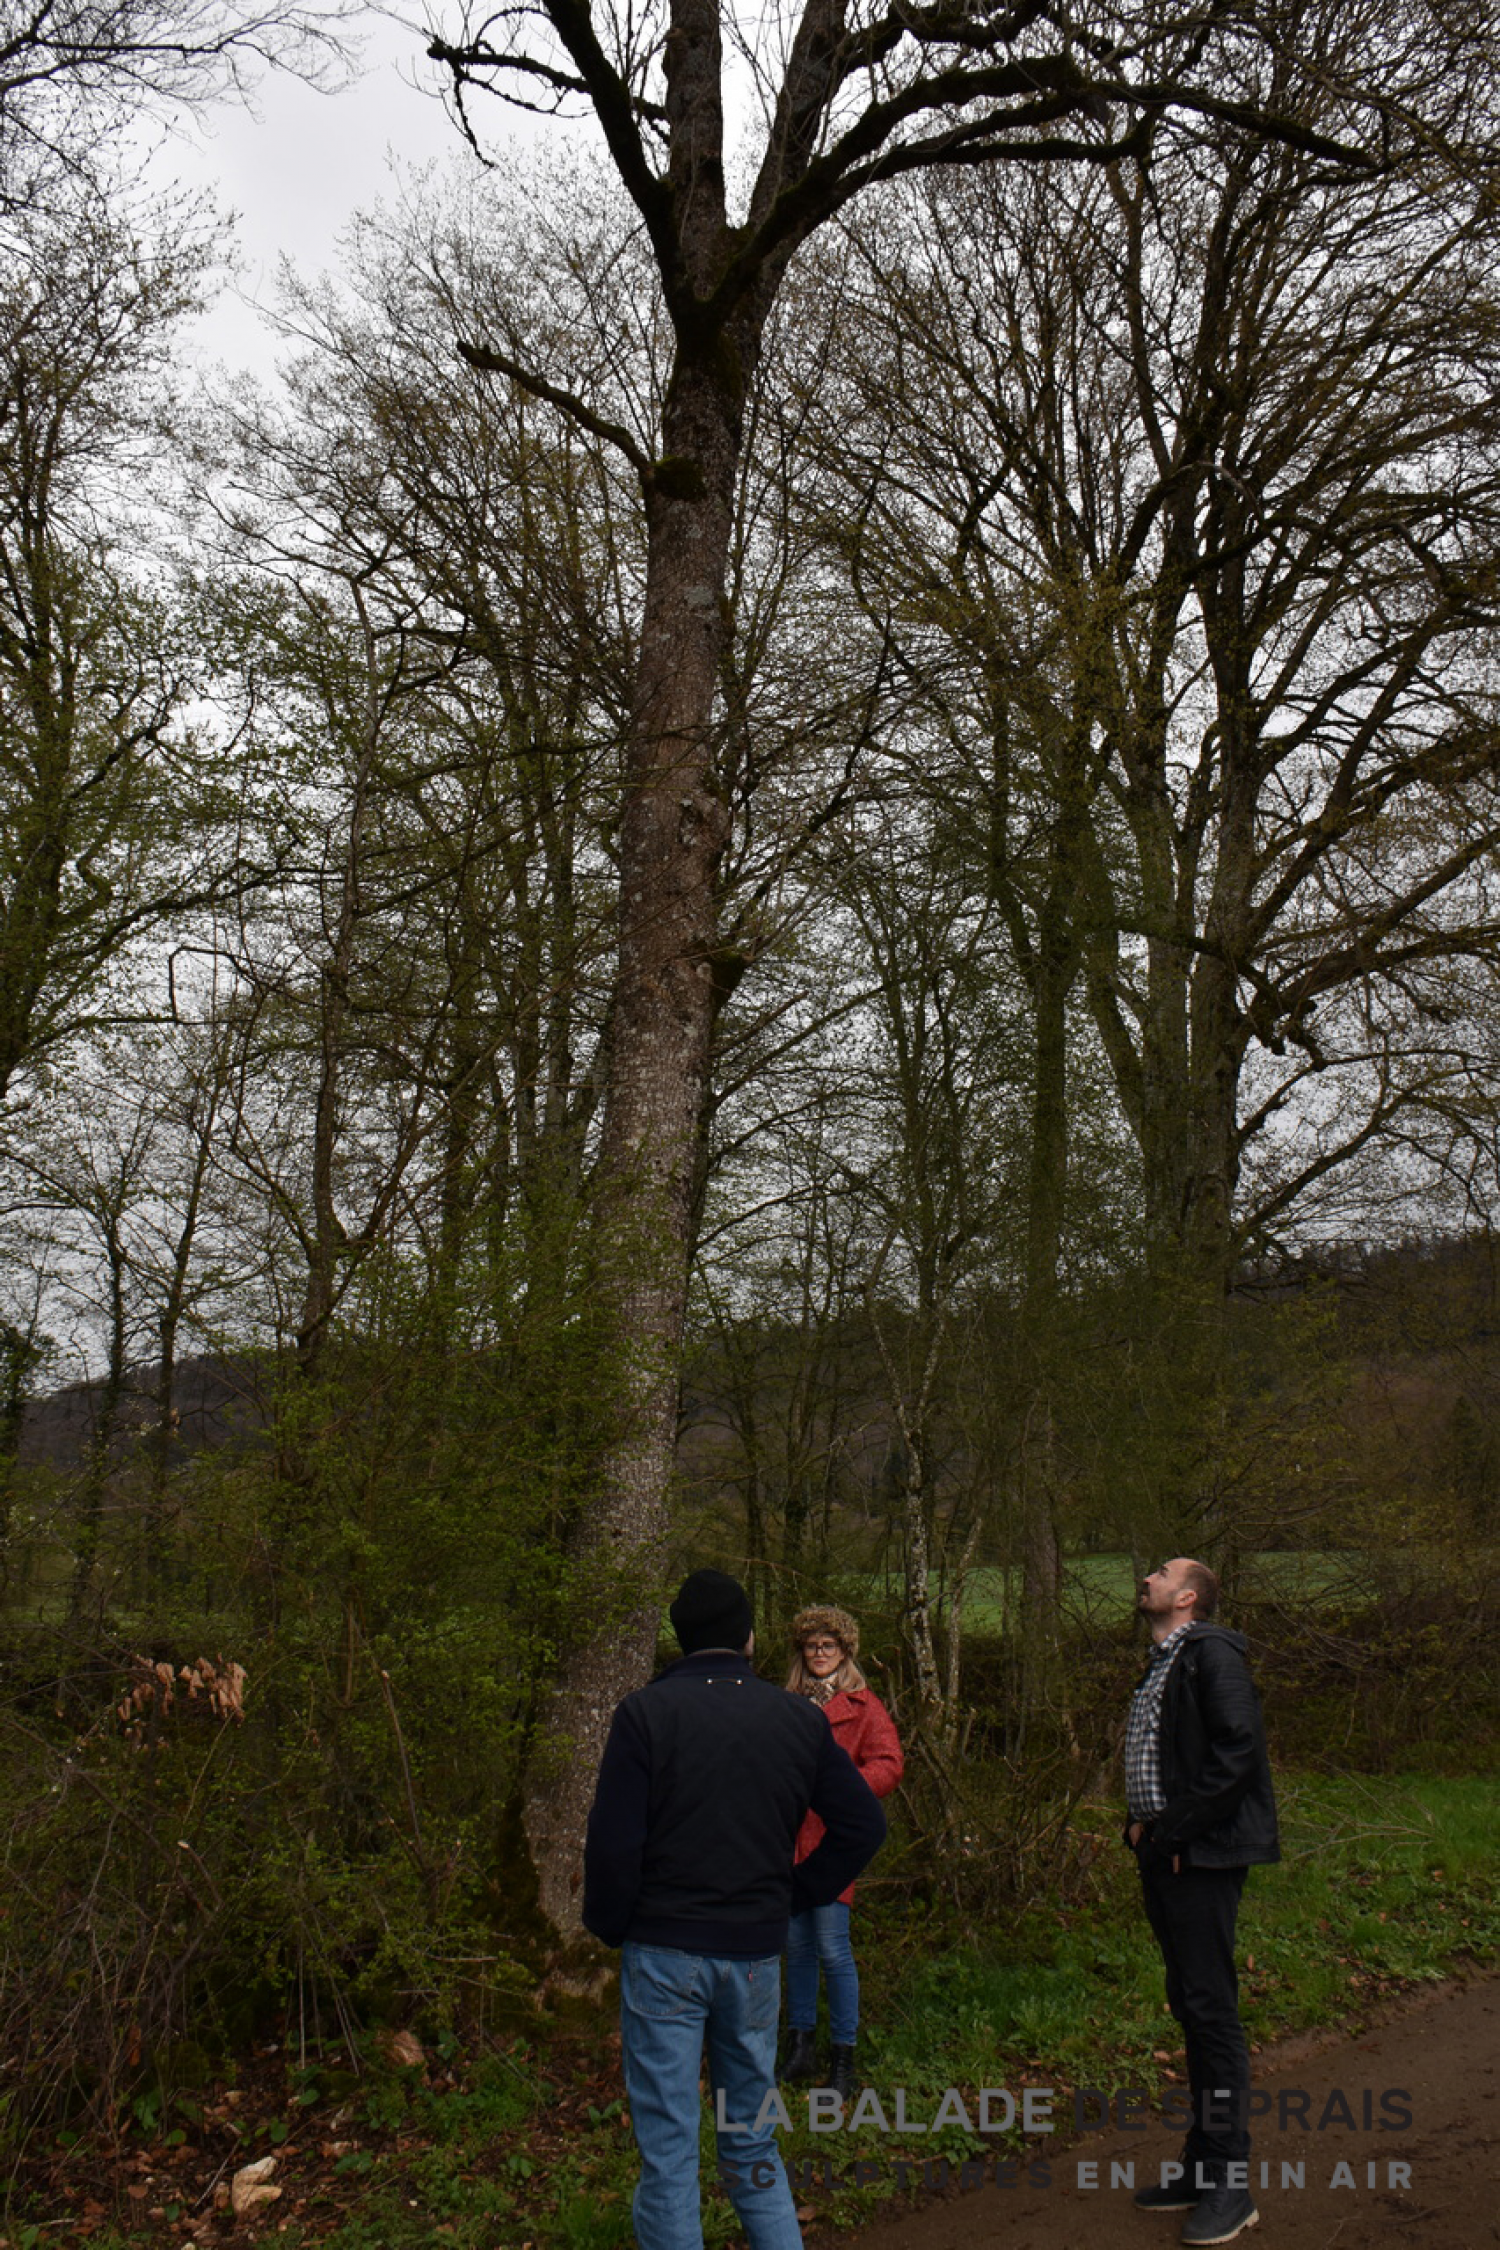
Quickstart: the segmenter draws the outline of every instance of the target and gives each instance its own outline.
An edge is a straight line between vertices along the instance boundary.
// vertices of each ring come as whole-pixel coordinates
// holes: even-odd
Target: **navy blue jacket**
[[[866,1865],[886,1835],[885,1815],[815,1704],[758,1678],[748,1660],[732,1651],[705,1651],[683,1658],[617,1706],[602,1761],[585,1844],[584,1925],[610,1946],[630,1941],[713,1955],[760,1959],[783,1951],[790,1913],[833,1901]],[[824,1821],[827,1833],[815,1851],[794,1869],[795,1839],[809,1808]]]

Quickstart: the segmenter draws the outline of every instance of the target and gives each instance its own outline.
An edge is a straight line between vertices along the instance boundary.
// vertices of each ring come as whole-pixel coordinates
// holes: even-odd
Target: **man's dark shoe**
[[[1185,2170],[1181,2179],[1170,2184],[1147,2186],[1136,2191],[1133,2200],[1137,2208],[1160,2211],[1194,2210],[1200,2200],[1200,2193],[1192,2184]]]
[[[816,2044],[814,2030],[803,2030],[793,2027],[790,2031],[788,2044],[781,2071],[782,2081],[788,2083],[811,2083],[816,2075]]]
[[[831,2050],[828,2084],[846,2104],[853,2093],[855,2049],[852,2045],[843,2046],[835,2044]]]
[[[1258,2211],[1248,2190],[1217,2185],[1202,2196],[1181,2231],[1180,2241],[1199,2250],[1205,2250],[1205,2246],[1228,2243],[1244,2231],[1258,2224]]]

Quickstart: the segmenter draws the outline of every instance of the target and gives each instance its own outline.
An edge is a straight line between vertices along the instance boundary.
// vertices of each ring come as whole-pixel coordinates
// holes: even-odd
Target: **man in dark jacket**
[[[1199,2247],[1230,2242],[1259,2218],[1249,2190],[1249,2055],[1239,2015],[1235,1944],[1238,1905],[1250,1865],[1279,1859],[1274,1797],[1259,1702],[1246,1665],[1244,1637],[1208,1622],[1218,1602],[1218,1582],[1210,1569],[1191,1558],[1176,1558],[1151,1573],[1141,1585],[1137,1606],[1150,1622],[1153,1643],[1149,1663],[1133,1697],[1126,1734],[1127,1840],[1138,1856],[1146,1912],[1164,1958],[1168,2005],[1183,2027],[1192,2118],[1177,2174],[1136,2193],[1142,2208],[1190,2211],[1181,2240]]]
[[[699,2073],[706,2040],[721,2170],[752,2250],[800,2250],[801,2234],[775,2139],[774,2065],[780,2002],[780,1963],[790,1914],[833,1901],[864,1867],[885,1837],[885,1815],[815,1705],[755,1676],[750,1601],[736,1579],[704,1569],[690,1575],[668,1612],[684,1657],[616,1707],[586,1834],[583,1920],[604,1943],[621,1947],[621,2030],[626,2087],[642,2168],[632,2210],[639,2250],[703,2250],[698,2185]],[[819,1848],[794,1869],[795,1838],[810,1808],[828,1830]]]

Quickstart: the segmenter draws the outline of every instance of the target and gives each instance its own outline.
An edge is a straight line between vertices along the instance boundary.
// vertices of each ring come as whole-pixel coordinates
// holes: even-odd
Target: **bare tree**
[[[1222,1297],[1238,1260],[1311,1218],[1333,1182],[1437,1120],[1470,1119],[1497,954],[1493,551],[1500,494],[1492,301],[1477,281],[1493,256],[1493,215],[1457,186],[1444,201],[1426,164],[1339,185],[1317,157],[1236,124],[1181,150],[1163,144],[1053,195],[1031,179],[944,181],[865,225],[850,248],[866,280],[845,279],[847,352],[820,457],[847,494],[841,544],[860,605],[882,620],[926,700],[925,755],[975,884],[994,898],[1037,1025],[1027,1327],[1046,1322],[1071,1132],[1066,1065],[1085,1002],[1141,1155],[1147,1259],[1175,1313],[1175,1345],[1211,1390]],[[1215,1481],[1184,1462],[1172,1508]]]
[[[729,628],[725,596],[746,413],[769,317],[795,254],[832,216],[875,183],[929,168],[1120,161],[1185,120],[1245,116],[1359,170],[1417,135],[1464,133],[1489,34],[1470,10],[1459,25],[1417,33],[1397,11],[1339,4],[1309,11],[1188,11],[1163,5],[1071,11],[1031,0],[1002,9],[850,10],[839,0],[813,0],[794,15],[737,15],[697,0],[620,13],[570,0],[545,0],[433,40],[471,134],[475,92],[486,89],[525,108],[590,114],[650,247],[672,342],[669,376],[644,428],[611,414],[606,384],[572,390],[504,324],[464,346],[474,363],[555,402],[619,448],[641,477],[647,515],[647,578],[620,811],[620,949],[602,1155],[620,1241],[617,1315],[634,1353],[626,1437],[602,1470],[600,1502],[580,1534],[602,1589],[638,1584],[641,1596],[565,1661],[553,1723],[565,1751],[529,1809],[544,1909],[560,1927],[576,1927],[575,1875],[593,1758],[618,1691],[645,1668],[655,1632],[688,1259],[715,1018],[734,939],[720,924],[719,875],[731,839],[732,741],[714,723]],[[730,63],[747,73],[761,111],[742,214],[731,208],[724,85]],[[1300,123],[1286,95],[1304,67],[1336,90],[1332,132]]]
[[[18,210],[88,176],[105,136],[145,109],[198,104],[229,86],[243,91],[260,68],[270,63],[315,76],[337,59],[346,1],[275,0],[263,8],[251,0],[0,0],[0,211]]]
[[[68,214],[33,217],[0,284],[0,1094],[100,1009],[109,978],[140,934],[213,891],[234,857],[232,808],[217,745],[188,724],[187,708],[203,677],[188,610],[169,596],[167,570],[146,560],[161,526],[144,524],[132,487],[160,483],[169,454],[157,423],[165,358],[174,324],[196,301],[208,254],[192,228],[169,228],[153,249],[83,196]]]
[[[323,1008],[321,1200],[330,1241],[339,1077],[357,1048],[400,1055],[410,1074],[415,1174],[381,1216],[426,1225],[435,1188],[450,1274],[479,1200],[498,1232],[537,1226],[536,1288],[542,1291],[541,1235],[584,1196],[609,966],[607,814],[629,661],[620,616],[638,556],[636,494],[620,495],[597,446],[522,392],[506,398],[431,342],[434,278],[423,226],[387,238],[366,232],[344,295],[303,296],[288,309],[304,345],[283,406],[238,413],[230,456],[214,483],[232,552],[277,592],[262,599],[280,620],[264,649],[295,703],[312,770],[320,721],[304,707],[312,679],[327,741],[343,744],[362,696],[364,749],[340,756],[340,786],[354,788],[343,866],[299,869],[322,901],[308,924],[334,942],[331,994],[350,993],[337,1025]],[[487,285],[474,244],[444,243],[444,287],[467,258],[464,287]],[[356,1250],[353,1239],[316,1261],[329,1275]],[[277,976],[274,946],[254,977]],[[436,1042],[419,1070],[415,1048],[429,1036]],[[331,655],[309,669],[320,634]]]

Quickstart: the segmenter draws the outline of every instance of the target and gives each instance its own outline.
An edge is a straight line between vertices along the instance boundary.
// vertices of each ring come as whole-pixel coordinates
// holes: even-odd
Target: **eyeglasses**
[[[802,1653],[806,1656],[819,1656],[841,1653],[840,1644],[832,1640],[813,1640],[802,1643]]]

